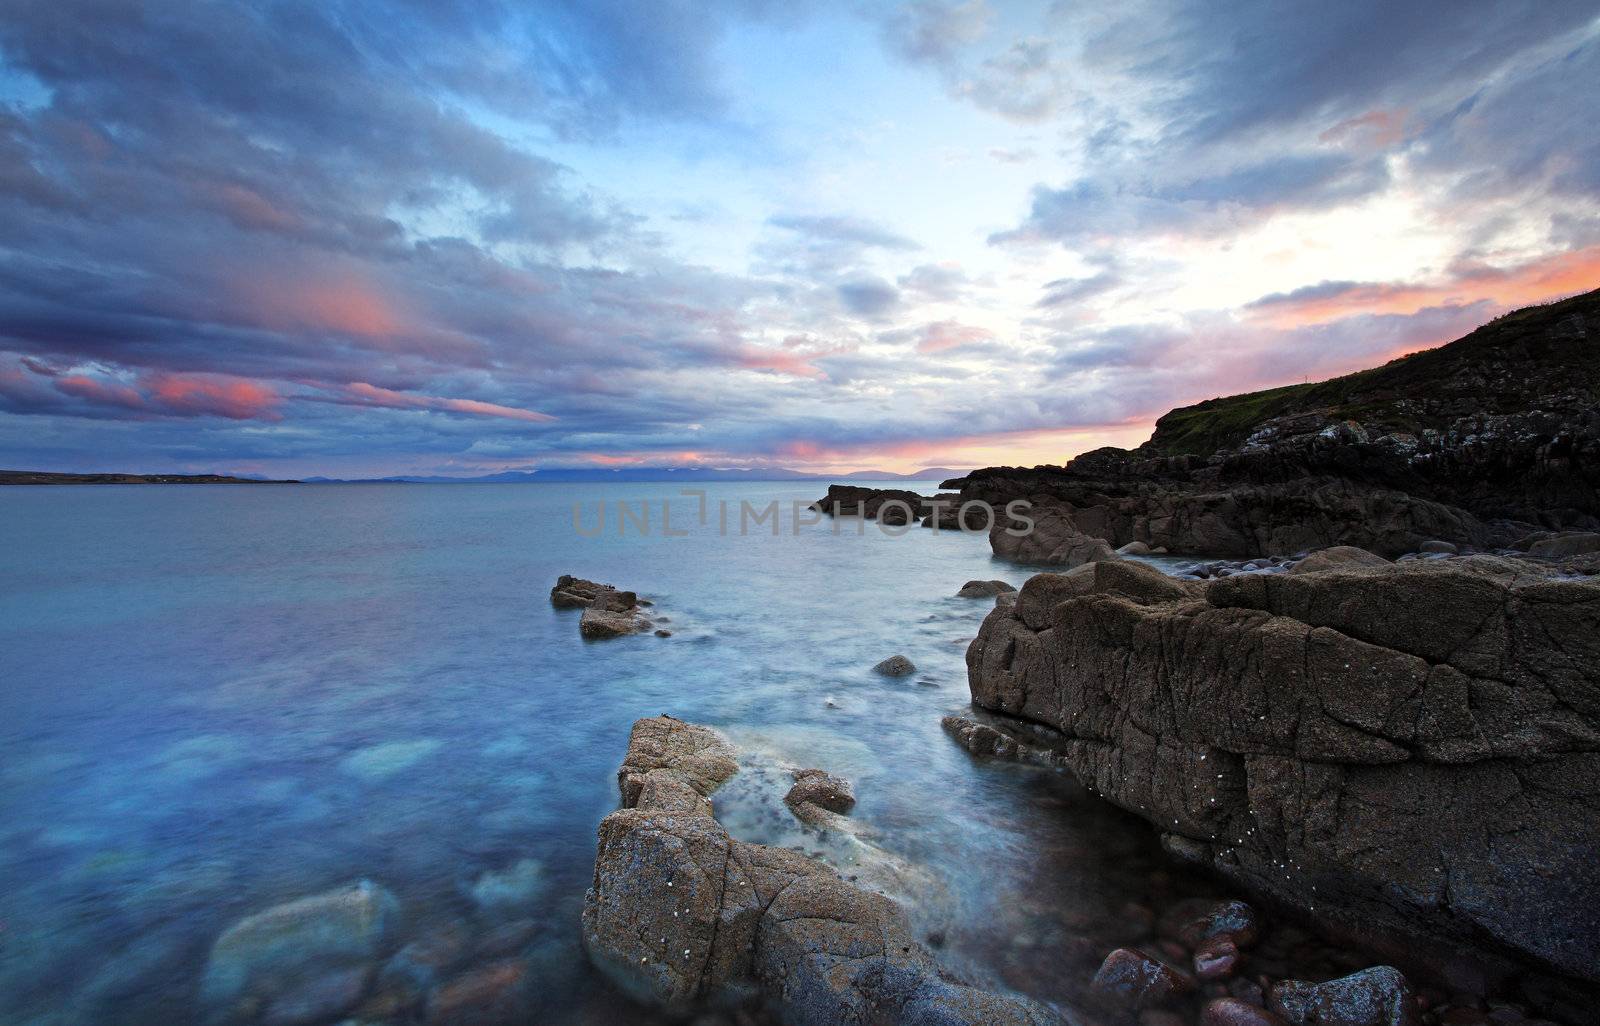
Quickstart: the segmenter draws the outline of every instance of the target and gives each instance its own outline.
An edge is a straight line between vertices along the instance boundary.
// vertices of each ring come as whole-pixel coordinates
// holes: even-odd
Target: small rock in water
[[[1016,588],[1005,581],[999,580],[972,580],[965,583],[957,593],[957,597],[968,598],[976,598],[991,597],[1004,593],[1016,592]]]
[[[873,671],[881,675],[892,677],[906,676],[916,672],[916,666],[904,655],[897,654],[880,662],[873,667]]]
[[[1136,1010],[1167,1004],[1193,991],[1196,983],[1188,974],[1164,961],[1133,948],[1120,948],[1108,955],[1091,981],[1091,992],[1108,1005],[1129,1010]]]
[[[665,629],[657,629],[654,633],[656,637],[666,638],[671,637],[673,633],[672,631]]]
[[[803,819],[808,818],[802,811],[803,806],[810,805],[831,812],[841,814],[848,813],[856,803],[852,787],[848,781],[819,769],[802,769],[794,774],[796,782],[784,798],[785,803]]]
[[[1419,1016],[1409,983],[1398,970],[1388,966],[1378,966],[1338,979],[1316,984],[1286,979],[1272,987],[1267,1000],[1267,1009],[1295,1026],[1417,1026]]]
[[[1240,949],[1248,949],[1255,944],[1260,934],[1260,923],[1254,909],[1245,902],[1234,900],[1220,902],[1209,899],[1190,899],[1173,906],[1161,919],[1159,930],[1162,936],[1174,938],[1190,949],[1197,949],[1202,942],[1215,937],[1228,937]]]
[[[504,869],[482,873],[468,890],[468,895],[481,911],[489,915],[525,914],[543,892],[545,884],[544,870],[541,861],[534,859],[524,859]]]
[[[1438,553],[1452,555],[1458,554],[1459,549],[1455,544],[1440,540],[1431,540],[1423,542],[1417,550],[1422,553]]]
[[[1284,1020],[1260,1007],[1237,998],[1229,997],[1211,1001],[1203,1008],[1200,1019],[1200,1026],[1285,1026]]]

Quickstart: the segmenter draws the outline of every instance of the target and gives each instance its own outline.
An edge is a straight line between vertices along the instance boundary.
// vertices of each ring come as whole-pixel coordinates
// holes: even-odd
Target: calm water
[[[521,944],[541,1022],[645,1022],[588,971],[576,946],[578,909],[592,870],[595,825],[616,804],[615,775],[633,719],[663,713],[724,727],[751,753],[750,766],[718,800],[726,822],[744,838],[816,849],[843,863],[872,851],[950,963],[981,979],[1053,1000],[1070,999],[1121,930],[1122,906],[1171,884],[1143,826],[1095,802],[1056,773],[976,763],[941,734],[939,716],[966,707],[964,647],[992,602],[952,597],[969,577],[1024,581],[1028,572],[992,562],[984,538],[914,529],[897,538],[827,524],[791,529],[789,503],[816,498],[820,485],[710,485],[710,524],[695,524],[694,503],[666,485],[80,487],[0,489],[0,1020],[8,1024],[196,1022],[195,987],[212,940],[232,922],[276,903],[370,877],[400,897],[410,929],[484,919],[473,890],[484,874],[510,872],[510,913],[535,920]],[[551,609],[547,591],[564,571],[617,584],[653,598],[675,635],[583,643],[574,612]],[[802,833],[779,805],[783,764],[823,766],[855,781],[864,850]],[[596,502],[665,498],[689,537],[627,536],[578,537],[571,526],[575,500],[593,528]],[[768,502],[783,503],[783,533],[719,534],[717,500]],[[922,672],[887,681],[869,667],[900,651]]]

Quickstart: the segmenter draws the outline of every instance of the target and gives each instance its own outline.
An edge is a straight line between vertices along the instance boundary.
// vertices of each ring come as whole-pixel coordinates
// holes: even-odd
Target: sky
[[[503,5],[482,0],[272,3],[5,0],[0,26],[0,467],[73,471],[219,472],[277,476],[469,475],[556,466],[782,467],[823,472],[1057,463],[1099,445],[1137,446],[1163,411],[1206,398],[1349,372],[1455,338],[1508,309],[1600,287],[1600,0],[1020,3],[661,0]]]

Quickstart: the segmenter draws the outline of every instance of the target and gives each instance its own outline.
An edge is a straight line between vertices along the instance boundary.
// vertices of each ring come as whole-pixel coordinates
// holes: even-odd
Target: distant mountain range
[[[891,481],[938,480],[965,475],[966,471],[941,467],[924,469],[911,474],[898,474],[881,471],[859,471],[847,474],[818,474],[779,468],[757,469],[726,469],[687,467],[630,467],[626,468],[550,468],[531,471],[512,471],[469,477],[430,475],[403,475],[366,479],[305,478],[305,483],[411,483],[428,484],[642,482],[694,482],[887,480]]]

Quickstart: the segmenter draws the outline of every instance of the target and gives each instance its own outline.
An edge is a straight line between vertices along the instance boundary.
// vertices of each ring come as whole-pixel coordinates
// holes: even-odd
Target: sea
[[[720,728],[741,747],[746,768],[718,796],[719,815],[738,838],[804,849],[896,896],[939,959],[972,981],[1071,1005],[1106,952],[1136,933],[1144,908],[1209,886],[1166,860],[1151,829],[1050,769],[974,760],[941,731],[941,716],[969,711],[964,652],[994,600],[955,597],[971,578],[1022,584],[1033,571],[994,560],[984,535],[818,518],[803,508],[825,490],[819,483],[391,484],[13,487],[0,490],[0,1018],[8,1026],[203,1023],[215,1018],[198,993],[215,940],[235,922],[282,903],[368,880],[394,894],[401,912],[396,944],[443,930],[477,938],[474,959],[521,960],[517,1001],[541,1024],[662,1022],[588,966],[578,924],[600,820],[618,805],[616,773],[634,720],[663,713]],[[551,607],[550,587],[564,573],[638,591],[668,635],[584,641],[575,611]],[[810,766],[849,778],[859,799],[844,837],[803,827],[780,803],[791,770]],[[871,667],[901,653],[918,671],[887,679]],[[939,482],[892,483],[931,494]]]

